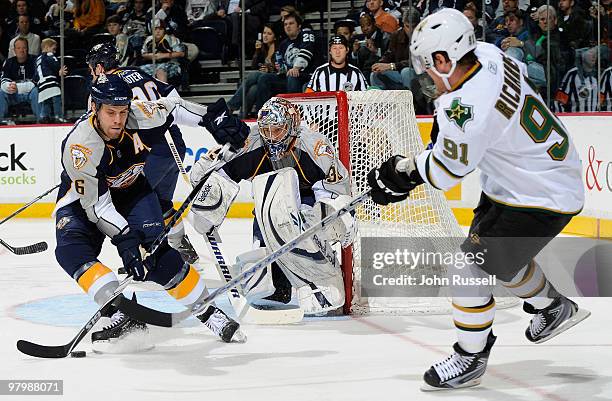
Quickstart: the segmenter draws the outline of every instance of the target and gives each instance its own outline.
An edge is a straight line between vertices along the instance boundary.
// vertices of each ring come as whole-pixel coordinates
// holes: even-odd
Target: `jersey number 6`
[[[548,148],[547,152],[552,159],[558,161],[564,160],[569,150],[569,143],[567,133],[564,128],[544,105],[539,100],[529,94],[525,99],[521,112],[520,119],[520,123],[523,128],[535,143],[541,143],[546,142],[553,131],[564,139],[560,142],[555,142],[552,146]]]
[[[84,180],[75,180],[74,183],[76,192],[81,195],[84,195],[85,189],[84,184]]]

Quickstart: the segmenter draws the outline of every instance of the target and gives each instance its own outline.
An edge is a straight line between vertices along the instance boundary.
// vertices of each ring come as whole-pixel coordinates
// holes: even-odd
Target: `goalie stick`
[[[284,309],[266,310],[256,308],[249,304],[245,297],[235,287],[226,293],[238,319],[246,323],[263,324],[288,324],[300,322],[303,318],[303,311],[300,307]],[[219,275],[226,283],[233,278],[231,273],[226,263],[225,258],[218,244],[217,236],[211,232],[204,236],[204,241],[210,254],[214,256],[214,263]],[[192,188],[191,182],[185,169],[172,137],[168,131],[165,132],[165,138],[181,175],[188,186]]]
[[[31,245],[20,247],[15,247],[10,245],[1,239],[0,240],[0,244],[11,252],[16,255],[24,255],[37,253],[42,252],[48,249],[48,244],[45,242],[39,242]],[[0,221],[0,225],[4,223],[20,213],[56,189],[61,185],[59,183],[53,187],[42,194],[38,196],[29,202]]]
[[[125,298],[119,299],[119,308],[125,313],[132,318],[147,323],[167,327],[171,327],[176,325],[193,314],[196,315],[203,312],[218,296],[232,289],[242,282],[255,274],[293,249],[302,241],[322,229],[333,223],[341,216],[353,210],[370,196],[370,190],[350,200],[348,204],[332,213],[293,239],[283,245],[277,250],[271,253],[258,261],[248,269],[243,271],[241,274],[230,280],[224,285],[213,291],[190,309],[185,311],[174,313],[169,313],[158,311],[141,306],[141,305],[125,302]]]
[[[143,322],[147,323],[147,320],[153,320],[154,322],[150,324],[162,326],[164,315],[158,315],[164,313],[141,306],[135,301],[129,300],[122,295],[122,292],[132,280],[131,275],[122,281],[117,288],[105,303],[96,312],[79,331],[75,337],[68,343],[64,345],[54,346],[46,346],[23,340],[17,341],[17,349],[23,353],[31,356],[43,358],[63,358],[69,355],[102,316],[112,305],[122,310],[125,308],[131,310],[136,309],[143,317]],[[166,227],[172,227],[178,218],[197,194],[197,192],[192,192],[181,206],[178,213],[174,215],[172,224]],[[165,229],[154,242],[148,254],[152,254],[163,241],[169,231]],[[224,160],[220,160],[209,167],[204,174],[204,180],[218,168],[224,164]],[[225,145],[221,152],[229,149],[229,145]],[[159,321],[155,321],[155,317],[161,317]]]

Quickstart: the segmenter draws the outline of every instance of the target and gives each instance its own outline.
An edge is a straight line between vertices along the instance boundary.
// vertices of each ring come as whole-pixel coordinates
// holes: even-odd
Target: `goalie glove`
[[[324,231],[328,239],[332,242],[339,242],[344,249],[353,243],[357,233],[357,223],[353,212],[343,215],[332,224],[326,227]],[[351,199],[348,195],[340,195],[333,199],[329,198],[320,199],[313,207],[314,219],[317,222],[348,204]]]
[[[249,127],[241,120],[237,117],[231,114],[224,99],[220,98],[217,102],[207,108],[207,113],[203,116],[199,125],[207,129],[213,136],[217,143],[222,145],[229,143],[232,147],[234,151],[240,150],[244,145],[246,139],[250,132]]]
[[[416,168],[413,156],[407,157],[396,155],[391,157],[378,168],[374,168],[369,172],[367,178],[371,189],[371,197],[374,202],[381,205],[403,201],[408,197],[411,190],[424,182]]]
[[[205,235],[210,232],[213,228],[220,226],[239,191],[239,185],[229,178],[222,172],[213,172],[203,186],[193,202],[189,215],[189,220],[194,228],[201,234]],[[192,185],[197,185],[201,180],[212,162],[207,154],[196,162],[192,168],[190,178]]]

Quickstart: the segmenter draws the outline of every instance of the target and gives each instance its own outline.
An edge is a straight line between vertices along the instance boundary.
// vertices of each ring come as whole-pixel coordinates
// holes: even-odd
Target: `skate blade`
[[[469,381],[461,385],[454,387],[435,387],[430,385],[426,383],[423,383],[420,388],[421,391],[426,392],[440,391],[449,390],[455,390],[465,388],[474,387],[480,385],[483,377],[480,377]]]
[[[147,333],[132,333],[130,336],[118,339],[116,338],[109,340],[92,342],[92,351],[99,354],[128,354],[144,352],[152,350],[154,346],[148,337]]]
[[[537,344],[543,343],[553,338],[574,326],[587,318],[591,315],[590,311],[580,308],[572,317],[564,322],[548,336],[533,342]]]
[[[238,329],[234,334],[231,339],[230,343],[246,343],[247,341],[247,336],[242,330]]]

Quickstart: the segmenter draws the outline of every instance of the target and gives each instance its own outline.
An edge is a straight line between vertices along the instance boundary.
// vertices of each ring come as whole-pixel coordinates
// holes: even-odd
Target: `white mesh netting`
[[[367,173],[395,154],[418,154],[424,147],[418,129],[410,92],[370,90],[361,92],[300,94],[286,96],[301,109],[302,118],[312,129],[326,135],[336,147],[340,159],[345,165],[350,166],[352,195],[360,194],[367,189]],[[442,252],[456,250],[461,237],[466,237],[458,224],[442,192],[428,185],[423,185],[412,191],[409,200],[386,206],[379,206],[368,200],[357,211],[359,234],[354,244],[352,258],[343,261],[345,274],[353,276],[352,299],[347,299],[353,313],[394,313],[398,314],[433,313],[450,313],[450,303],[447,288],[435,287],[409,287],[411,292],[407,295],[405,287],[401,292],[382,297],[368,296],[367,289],[362,289],[361,276],[372,266],[362,266],[360,239],[366,237],[397,237],[397,247],[421,247],[423,237],[428,239],[428,246]],[[420,265],[413,273],[417,276],[445,275],[445,268],[440,265]],[[517,303],[509,298],[497,298],[498,308]],[[342,148],[342,139],[349,143]]]

